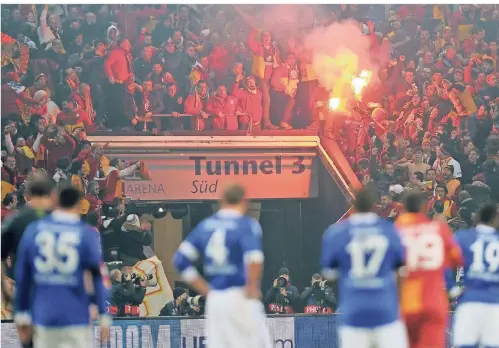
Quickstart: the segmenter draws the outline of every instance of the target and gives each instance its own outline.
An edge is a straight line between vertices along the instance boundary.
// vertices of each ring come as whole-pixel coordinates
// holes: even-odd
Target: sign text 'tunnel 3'
[[[153,201],[166,200],[194,200],[219,199],[222,188],[229,183],[239,183],[245,186],[251,199],[279,198],[302,198],[315,197],[317,193],[317,166],[314,155],[310,154],[298,155],[262,155],[246,153],[236,154],[218,154],[202,156],[192,155],[188,156],[178,155],[160,155],[144,160],[146,171],[145,175],[136,175],[126,178],[124,186],[124,194],[134,200],[149,200]]]

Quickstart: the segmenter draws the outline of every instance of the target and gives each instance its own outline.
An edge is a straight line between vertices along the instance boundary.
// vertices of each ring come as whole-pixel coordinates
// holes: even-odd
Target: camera
[[[147,280],[149,281],[153,279],[154,277],[154,275],[152,274],[147,274],[146,276],[142,277],[138,277],[136,273],[131,273],[130,275],[135,285],[139,285],[141,281]],[[149,287],[149,284],[148,285]]]
[[[332,287],[333,286],[333,282],[328,280],[326,280],[322,282],[323,289],[324,288]]]
[[[288,283],[287,279],[286,278],[281,276],[281,277],[278,278],[277,282],[277,286],[280,288],[286,287]]]
[[[186,301],[188,305],[193,306],[202,306],[204,305],[206,301],[206,297],[205,296],[197,295],[199,296],[192,297],[188,297]]]
[[[332,282],[327,280],[322,280],[324,281],[316,280],[312,285],[312,286],[314,289],[315,290],[323,290],[329,287],[332,287],[333,283]]]

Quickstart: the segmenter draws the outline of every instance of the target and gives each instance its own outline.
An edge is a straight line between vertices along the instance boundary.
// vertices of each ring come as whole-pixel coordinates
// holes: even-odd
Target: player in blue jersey
[[[464,290],[458,301],[458,305],[455,314],[453,333],[454,345],[459,348],[470,348],[479,345],[488,348],[499,348],[499,221],[499,214],[495,205],[487,205],[479,210],[479,221],[476,227],[472,229],[457,231],[456,236],[457,241],[462,249],[465,261],[464,270]]]
[[[323,237],[322,261],[323,273],[327,279],[338,279],[340,318],[340,346],[347,348],[369,348],[373,347],[394,348],[408,348],[406,331],[399,314],[399,300],[396,276],[396,272],[404,263],[404,249],[399,236],[392,223],[381,218],[373,212],[375,200],[370,191],[364,188],[357,194],[354,205],[356,212],[347,219],[329,227]]]
[[[178,248],[173,261],[183,279],[202,295],[207,295],[206,310],[206,331],[209,348],[266,348],[271,346],[265,323],[264,309],[261,300],[260,282],[264,258],[261,246],[262,231],[258,221],[245,215],[247,208],[244,189],[238,185],[232,185],[224,191],[220,209],[217,213],[199,223]],[[205,280],[198,272],[195,265],[201,259]]]
[[[21,343],[28,344],[32,338],[35,348],[54,348],[61,347],[84,348],[93,347],[93,339],[89,309],[91,296],[98,307],[100,318],[102,340],[108,339],[110,319],[105,315],[105,304],[108,294],[103,273],[104,269],[100,256],[100,247],[97,232],[79,218],[81,193],[73,187],[61,188],[58,194],[58,208],[50,215],[29,225],[23,235],[17,251],[15,311],[14,320],[17,325]]]

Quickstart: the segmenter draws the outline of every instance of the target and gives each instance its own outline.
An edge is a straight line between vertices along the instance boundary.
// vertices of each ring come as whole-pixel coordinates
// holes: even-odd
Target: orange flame
[[[331,98],[329,101],[329,108],[333,111],[335,111],[339,108],[340,104],[340,99],[338,98]]]
[[[362,92],[364,87],[368,84],[371,78],[372,74],[371,72],[366,70],[362,70],[359,75],[353,78],[351,84],[355,95],[358,100],[360,100],[362,96]]]

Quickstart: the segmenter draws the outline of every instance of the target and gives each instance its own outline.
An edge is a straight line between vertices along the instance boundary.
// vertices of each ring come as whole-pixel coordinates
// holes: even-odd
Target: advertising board
[[[205,348],[207,341],[204,331],[204,319],[196,319],[181,317],[177,318],[169,317],[166,318],[118,319],[113,322],[111,329],[110,340],[101,346],[99,342],[99,331],[98,326],[94,326],[95,347],[108,348]],[[339,348],[338,325],[338,317],[334,315],[315,316],[299,315],[286,317],[280,316],[267,318],[267,325],[273,344],[273,348]],[[1,347],[21,348],[15,327],[12,322],[1,322]],[[446,333],[449,342],[451,338],[449,332]],[[451,347],[450,343],[446,346]]]

